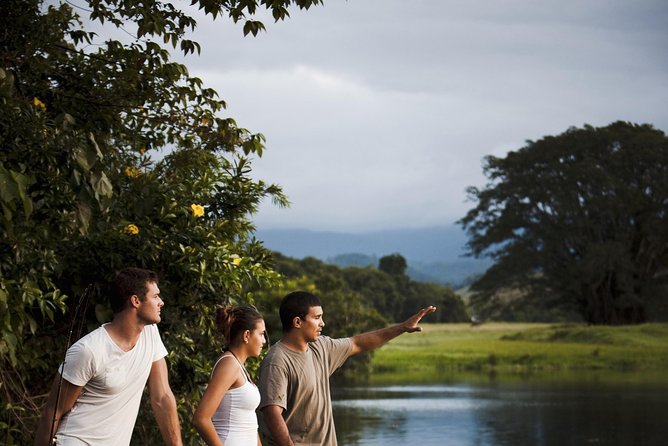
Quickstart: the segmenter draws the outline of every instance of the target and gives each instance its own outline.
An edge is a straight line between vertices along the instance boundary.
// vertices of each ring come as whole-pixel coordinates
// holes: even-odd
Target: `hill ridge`
[[[382,230],[359,233],[347,233],[331,231],[317,231],[305,229],[260,229],[255,232],[255,236],[269,249],[294,258],[314,257],[320,260],[340,266],[351,266],[376,265],[378,259],[384,256],[397,253],[406,258],[408,265],[407,273],[413,280],[454,285],[460,285],[472,276],[482,273],[490,265],[490,261],[485,259],[476,259],[464,256],[464,248],[467,239],[465,233],[456,225],[425,228]]]

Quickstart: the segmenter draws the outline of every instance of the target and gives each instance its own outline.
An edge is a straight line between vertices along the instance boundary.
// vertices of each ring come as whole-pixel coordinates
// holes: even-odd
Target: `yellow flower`
[[[204,214],[204,207],[198,204],[192,204],[191,207],[192,212],[194,217],[198,218],[203,216]]]
[[[142,172],[139,168],[131,166],[126,166],[123,171],[126,176],[132,178],[136,178],[140,176]]]
[[[139,232],[139,227],[134,224],[128,224],[124,229],[124,233],[131,235],[137,235]]]
[[[33,101],[33,105],[38,108],[42,110],[42,111],[46,111],[46,105],[36,97],[34,97]]]
[[[233,265],[238,266],[241,262],[242,259],[239,257],[235,257],[233,258],[232,259],[232,264],[235,264]]]

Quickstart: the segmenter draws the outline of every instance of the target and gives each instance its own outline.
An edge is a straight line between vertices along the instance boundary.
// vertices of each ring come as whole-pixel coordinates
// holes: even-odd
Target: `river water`
[[[528,382],[497,382],[355,387],[335,387],[333,393],[335,422],[340,446],[404,445],[423,446],[552,445],[563,446],[580,445],[659,446],[668,445],[668,385],[643,383],[557,382],[532,381]]]

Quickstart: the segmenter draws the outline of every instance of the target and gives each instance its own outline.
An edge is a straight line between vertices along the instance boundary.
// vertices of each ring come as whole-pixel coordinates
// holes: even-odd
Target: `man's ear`
[[[300,328],[302,323],[301,317],[297,316],[295,317],[294,317],[292,321],[293,325],[293,328]]]
[[[132,295],[129,300],[132,307],[136,308],[137,307],[138,307],[141,301],[137,295]]]

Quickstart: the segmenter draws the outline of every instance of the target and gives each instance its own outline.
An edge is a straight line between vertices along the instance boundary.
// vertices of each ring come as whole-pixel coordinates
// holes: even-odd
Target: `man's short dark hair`
[[[292,328],[292,322],[295,317],[299,317],[303,320],[309,312],[311,307],[322,306],[319,298],[309,292],[303,291],[294,291],[285,296],[282,300],[280,305],[279,312],[283,330],[283,332],[289,332]]]
[[[136,295],[143,301],[148,291],[148,284],[153,283],[158,284],[158,276],[154,271],[133,267],[127,267],[118,272],[111,286],[110,304],[114,314],[122,311],[128,307],[128,303],[131,296]]]

